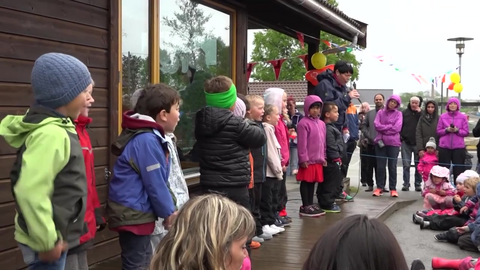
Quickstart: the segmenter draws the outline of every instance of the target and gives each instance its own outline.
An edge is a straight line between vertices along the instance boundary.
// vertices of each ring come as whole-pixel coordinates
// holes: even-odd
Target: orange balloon
[[[307,72],[305,75],[306,80],[315,86],[318,84],[317,76],[323,72],[329,69],[333,71],[334,67],[333,63],[332,65],[325,66],[325,67],[321,69],[311,70],[307,71]]]
[[[450,85],[448,87],[449,90],[453,90],[455,85],[456,84],[452,82],[451,84],[450,82]]]

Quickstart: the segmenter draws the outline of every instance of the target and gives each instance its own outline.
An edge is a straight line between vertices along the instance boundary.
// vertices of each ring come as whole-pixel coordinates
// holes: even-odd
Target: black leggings
[[[456,184],[456,179],[460,173],[464,172],[466,168],[464,162],[465,164],[466,151],[464,148],[456,149],[448,149],[439,147],[438,150],[439,151],[438,155],[438,159],[439,165],[445,167],[450,168],[449,164],[451,163],[455,165],[453,168],[454,183]]]
[[[313,205],[313,203],[315,183],[310,183],[305,181],[301,181],[300,186],[300,192],[303,206],[306,206]]]

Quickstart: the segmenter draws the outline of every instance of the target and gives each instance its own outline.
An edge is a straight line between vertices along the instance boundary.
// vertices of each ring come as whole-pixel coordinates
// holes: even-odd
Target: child
[[[477,183],[478,174],[472,171],[466,171],[457,177],[457,194],[453,198],[453,205],[454,209],[446,213],[438,214],[432,214],[422,215],[423,212],[417,212],[414,216],[414,222],[420,225],[420,229],[443,230],[447,230],[453,227],[462,226],[469,220],[469,211],[460,213],[460,210],[471,197],[476,194],[472,191],[476,190],[471,186],[475,187]],[[469,192],[465,194],[465,187],[468,187]],[[459,194],[464,194],[461,198]]]
[[[290,160],[289,165],[287,168],[287,175],[296,175],[298,172],[298,162],[297,158],[298,158],[297,148],[296,129],[299,122],[304,116],[296,109],[296,101],[294,97],[290,95],[287,100],[287,105],[288,115],[291,120],[291,123],[289,127],[290,139]]]
[[[430,174],[430,170],[431,170],[433,166],[438,164],[438,158],[436,152],[436,147],[435,138],[431,137],[430,138],[429,140],[426,144],[426,151],[423,156],[420,160],[418,166],[418,171],[422,176],[424,182],[426,182],[427,181]]]
[[[9,145],[17,149],[17,158],[10,175],[12,192],[16,202],[15,239],[18,243],[26,265],[36,269],[65,269],[66,252],[68,248],[72,249],[78,246],[82,235],[86,233],[84,221],[87,198],[87,182],[83,154],[72,119],[77,119],[82,109],[87,107],[92,87],[92,79],[87,67],[79,60],[69,55],[58,53],[48,53],[39,57],[35,62],[31,76],[31,83],[36,104],[30,107],[26,115],[19,116],[9,115],[0,122],[0,134]]]
[[[263,231],[274,235],[284,231],[286,229],[276,226],[276,212],[277,208],[275,202],[279,191],[274,187],[279,185],[277,184],[283,177],[284,172],[282,170],[280,152],[280,146],[275,136],[275,126],[278,125],[279,119],[278,107],[270,104],[265,105],[265,113],[263,117],[263,124],[267,139],[267,147],[268,151],[266,172],[266,180],[264,184],[262,193],[261,214],[262,223],[263,227]]]
[[[114,167],[113,175],[109,185],[109,189],[107,205],[108,223],[110,229],[119,233],[119,241],[121,249],[122,269],[128,270],[141,269],[148,266],[152,252],[151,235],[154,231],[156,218],[164,218],[163,224],[168,231],[177,215],[176,199],[168,183],[172,159],[165,133],[173,133],[179,120],[179,107],[180,97],[177,91],[164,84],[156,84],[147,87],[141,92],[133,111],[128,111],[123,114],[122,125],[123,131],[112,146],[112,153],[118,157]]]
[[[80,245],[75,248],[68,250],[68,253],[65,268],[70,270],[77,270],[88,269],[87,254],[87,249],[93,245],[93,240],[97,231],[103,230],[105,226],[105,222],[102,216],[102,210],[97,193],[94,169],[94,158],[90,138],[87,129],[87,125],[91,123],[92,119],[88,117],[89,108],[94,101],[92,94],[93,89],[89,89],[87,101],[87,106],[83,108],[79,117],[75,120],[76,130],[82,148],[86,171],[88,189],[87,194],[87,201],[85,217],[85,222],[88,228],[88,232],[83,235],[80,239]]]
[[[251,170],[250,178],[250,182],[248,186],[249,195],[250,201],[250,208],[248,208],[251,212],[255,219],[256,231],[261,231],[261,225],[259,219],[254,215],[253,210],[254,201],[255,199],[253,191],[254,185],[254,179],[253,175],[254,171],[253,166],[254,165],[253,158],[251,152],[249,152],[250,172]],[[235,107],[233,113],[234,115],[239,117],[244,118],[246,113],[248,101],[246,99],[244,95],[239,93],[237,95],[237,99],[235,103]],[[264,241],[264,239],[254,235],[250,244],[250,249],[255,249],[259,248]]]
[[[283,115],[287,113],[286,108],[287,94],[282,88],[267,88],[264,94],[265,104],[271,104],[277,107],[280,115],[280,120],[275,128],[275,135],[281,147],[281,163],[283,172],[284,172],[282,180],[274,188],[279,190],[278,193],[278,199],[274,200],[274,204],[277,209],[277,220],[276,225],[281,226],[288,226],[292,219],[287,214],[285,208],[288,200],[286,188],[286,172],[290,157],[289,146],[289,132],[286,123],[289,120]]]
[[[300,186],[300,190],[302,201],[299,212],[301,216],[318,217],[326,213],[314,204],[313,199],[315,188],[315,183],[320,183],[324,182],[323,173],[323,167],[325,163],[325,156],[326,146],[325,142],[326,132],[326,127],[324,122],[319,119],[321,113],[322,101],[317,95],[310,95],[306,97],[304,104],[305,117],[301,119],[297,126],[298,142],[297,146],[298,152],[298,158],[300,166],[297,176],[297,180],[301,181]]]
[[[344,148],[343,137],[339,130],[334,126],[337,120],[339,115],[337,106],[332,102],[326,102],[323,104],[322,119],[326,125],[326,165],[323,169],[324,181],[317,186],[317,196],[320,207],[324,211],[328,213],[341,213],[341,208],[335,203],[335,199],[341,191],[341,183],[343,176],[341,169],[342,163],[341,159]]]
[[[424,198],[424,209],[444,209],[453,207],[453,197],[455,194],[455,189],[450,183],[448,179],[450,174],[448,168],[443,167],[436,165],[431,168],[429,179],[425,182],[424,187],[422,194]]]

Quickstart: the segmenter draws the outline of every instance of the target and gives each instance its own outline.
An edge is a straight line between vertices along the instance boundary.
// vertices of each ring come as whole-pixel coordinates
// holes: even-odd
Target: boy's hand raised
[[[54,262],[58,260],[61,257],[62,253],[67,251],[68,249],[68,244],[61,240],[57,242],[56,246],[52,249],[48,251],[44,252],[39,252],[39,259],[44,262]]]

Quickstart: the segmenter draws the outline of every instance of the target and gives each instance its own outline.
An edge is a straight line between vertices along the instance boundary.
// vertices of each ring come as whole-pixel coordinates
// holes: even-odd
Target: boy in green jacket
[[[16,201],[15,238],[23,255],[23,259],[30,269],[64,270],[67,249],[77,247],[80,238],[87,230],[84,220],[87,191],[85,168],[82,151],[73,121],[86,105],[92,85],[92,78],[86,66],[79,60],[71,56],[58,53],[47,53],[37,59],[32,70],[31,83],[36,103],[22,116],[7,115],[0,123],[0,135],[4,137],[7,143],[18,150],[17,157],[11,172],[11,183],[13,195]]]

